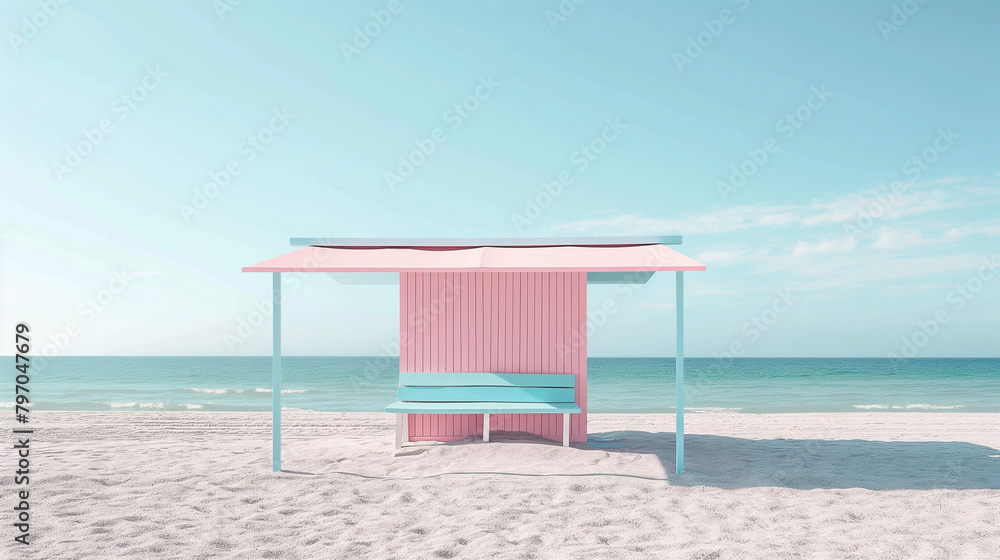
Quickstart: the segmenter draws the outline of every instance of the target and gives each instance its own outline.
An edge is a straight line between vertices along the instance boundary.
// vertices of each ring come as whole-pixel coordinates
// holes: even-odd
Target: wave
[[[875,404],[853,405],[854,408],[865,410],[946,410],[963,408],[967,405],[949,405],[919,404],[892,405],[886,404]]]
[[[15,404],[14,400],[9,402],[0,402],[0,408],[14,408]]]
[[[731,408],[723,407],[695,407],[693,408],[685,408],[685,412],[706,413],[737,413],[742,411],[744,409],[741,407],[735,407]]]
[[[175,403],[153,402],[106,402],[101,403],[113,409],[122,408],[162,409],[179,407],[183,407],[187,409],[201,409],[205,405],[199,404]]]
[[[945,405],[923,404],[909,404],[904,406],[907,409],[918,409],[939,410],[950,409],[965,408],[965,405]]]
[[[216,388],[184,388],[184,391],[199,393],[218,394],[223,394],[236,393],[238,394],[252,391],[258,393],[271,393],[274,391],[270,388],[240,389]],[[309,390],[299,390],[285,389],[280,392],[283,394],[292,394],[309,392]]]

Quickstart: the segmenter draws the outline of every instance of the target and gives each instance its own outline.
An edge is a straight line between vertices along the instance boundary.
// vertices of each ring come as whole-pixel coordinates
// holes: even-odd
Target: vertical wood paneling
[[[587,358],[586,339],[586,304],[573,306],[573,336],[574,350],[573,355],[576,362],[574,369],[577,371],[576,396],[576,402],[587,402],[586,391],[586,362]],[[586,274],[573,278],[573,293],[574,301],[586,301],[587,293]],[[586,434],[586,408],[584,407],[580,415],[573,415],[572,422],[571,434]]]
[[[549,370],[552,373],[559,373],[558,367],[556,361],[556,353],[555,349],[557,337],[557,332],[559,321],[559,317],[557,285],[558,273],[547,273],[549,285],[548,291],[549,337],[549,342],[546,351],[548,352]]]
[[[558,274],[556,281],[557,318],[556,337],[556,345],[555,349],[556,357],[556,367],[559,372],[565,371],[565,362],[563,352],[565,345],[566,314],[569,310],[567,304],[565,306],[566,298],[564,277],[569,277],[564,274]]]
[[[415,309],[419,298],[416,297],[416,284],[415,273],[400,273],[401,289],[401,306],[406,308],[405,330],[401,333],[400,338],[405,334],[407,338],[407,343],[401,346],[400,364],[405,364],[409,372],[415,371],[414,361],[416,353],[415,347],[416,339]],[[417,424],[417,416],[410,414],[408,418],[408,433],[415,433]],[[406,301],[402,301],[405,294]]]
[[[433,328],[430,319],[430,308],[433,301],[432,284],[433,278],[438,275],[430,273],[423,273],[423,302],[421,315],[423,319],[424,330],[423,343],[423,371],[432,371],[436,364],[432,364],[431,347],[431,343],[433,339]]]
[[[418,316],[422,311],[422,306],[424,299],[422,288],[424,273],[415,273],[414,278],[415,283],[414,290],[414,297],[417,298],[413,305],[413,312],[411,316],[411,321],[413,321],[412,333],[413,337],[412,347],[414,352],[413,361],[413,371],[420,371],[423,367],[422,359],[423,353],[423,320]]]
[[[550,368],[553,373],[562,373],[561,364],[558,358],[558,348],[562,333],[560,329],[562,322],[561,296],[559,283],[561,274],[553,273],[550,276],[549,307],[552,315],[549,353],[550,359]],[[561,423],[560,418],[556,415],[550,415],[546,417],[547,425],[546,433],[550,435],[556,435]]]
[[[400,371],[489,371],[511,373],[569,373],[577,375],[576,396],[583,413],[572,416],[571,441],[586,441],[586,273],[535,272],[511,273],[471,272],[467,273],[400,273]],[[482,415],[412,415],[407,422],[411,439],[453,439],[482,433]],[[530,432],[554,439],[561,439],[562,423],[560,415],[491,415],[491,429]]]
[[[482,316],[482,303],[481,299],[482,273],[461,274],[467,281],[466,286],[468,290],[467,298],[470,308],[468,314],[469,320],[464,327],[469,330],[470,346],[463,348],[463,353],[467,355],[463,359],[464,371],[482,371],[482,361],[483,349],[482,345],[483,337],[482,329],[477,326],[481,324]],[[467,350],[475,353],[469,357]]]
[[[505,372],[512,373],[516,373],[519,371],[515,361],[516,330],[514,326],[518,323],[517,312],[517,307],[519,303],[520,292],[518,283],[519,275],[515,273],[511,274],[503,274],[507,278],[506,295],[506,310],[505,337],[507,341],[505,356],[506,367]]]
[[[519,320],[517,332],[518,338],[518,355],[517,360],[519,373],[529,373],[527,365],[527,295],[528,291],[527,282],[527,273],[519,273],[518,277],[520,293],[518,311],[519,309]],[[519,430],[528,432],[528,420],[530,415],[524,414],[519,415]]]
[[[448,371],[446,355],[446,336],[448,320],[446,310],[448,297],[447,290],[448,272],[435,275],[438,277],[438,288],[437,292],[439,301],[438,305],[434,306],[433,311],[437,318],[437,348],[438,366],[441,371]]]
[[[457,293],[455,289],[455,273],[448,273],[449,282],[448,287],[449,304],[446,310],[448,317],[446,328],[445,348],[446,362],[446,371],[452,372],[456,371],[455,361],[457,349],[461,345],[455,342],[455,334],[461,331],[459,315],[461,311],[461,302],[456,299]]]
[[[471,294],[475,289],[472,283],[476,276],[472,274],[457,274],[459,288],[461,292],[462,307],[461,346],[455,350],[461,355],[460,369],[455,371],[475,371],[475,365],[472,361],[476,357],[466,350],[476,348],[478,335],[471,327],[475,320],[472,309],[475,304],[474,298]]]
[[[535,278],[539,275],[535,274],[526,273],[526,289],[527,293],[526,302],[527,306],[526,325],[526,347],[525,372],[529,372],[537,371],[535,363],[535,358],[534,354],[535,348],[534,334],[535,330]],[[536,433],[535,415],[527,415],[527,423],[526,430],[530,433]]]
[[[542,332],[539,340],[541,344],[538,354],[540,361],[539,368],[541,373],[551,373],[548,360],[548,347],[550,335],[549,321],[550,317],[550,312],[548,308],[548,279],[549,273],[541,273],[540,300],[540,306],[541,319],[537,324]]]
[[[493,293],[492,279],[493,275],[489,273],[483,273],[483,279],[484,283],[479,295],[482,299],[482,307],[483,317],[480,324],[476,325],[483,330],[482,364],[483,370],[488,372],[495,371],[495,364],[494,360],[495,354],[490,347],[493,334],[493,330],[492,326],[493,316],[492,312],[493,306]]]
[[[428,274],[426,278],[428,287],[427,293],[428,303],[425,307],[425,315],[428,316],[427,323],[429,332],[429,336],[425,337],[425,350],[429,359],[427,362],[427,371],[444,371],[440,367],[437,358],[438,350],[437,339],[438,319],[437,315],[434,311],[438,304],[438,285],[441,274]]]

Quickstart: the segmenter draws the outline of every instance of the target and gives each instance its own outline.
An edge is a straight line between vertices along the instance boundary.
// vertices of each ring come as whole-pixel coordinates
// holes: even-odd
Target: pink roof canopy
[[[353,272],[458,272],[479,271],[502,272],[539,272],[543,271],[582,272],[701,271],[707,269],[704,265],[666,246],[680,243],[680,236],[657,236],[651,237],[571,238],[472,240],[452,239],[373,239],[369,240],[320,238],[314,239],[293,239],[293,243],[310,245],[286,254],[243,268],[243,272],[321,272],[330,273]]]

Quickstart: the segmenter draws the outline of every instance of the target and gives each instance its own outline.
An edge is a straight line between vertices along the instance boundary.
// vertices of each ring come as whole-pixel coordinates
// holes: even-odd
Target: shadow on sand
[[[634,431],[613,431],[590,434],[587,447],[608,452],[655,454],[664,468],[672,485],[735,488],[769,486],[803,489],[863,488],[875,490],[922,489],[1000,489],[1000,450],[964,442],[902,442],[859,440],[780,439],[759,440],[713,435],[685,434],[685,473],[675,474],[675,434]]]
[[[871,490],[1000,489],[1000,449],[964,442],[902,442],[861,440],[771,439],[762,440],[713,435],[689,434],[685,436],[685,473],[675,474],[675,434],[671,432],[626,431],[590,433],[587,443],[571,443],[574,449],[655,456],[666,474],[666,478],[624,472],[600,471],[578,472],[506,472],[494,470],[452,470],[407,476],[390,476],[339,471],[320,473],[286,470],[281,472],[297,475],[331,475],[378,479],[408,480],[468,475],[503,475],[515,477],[618,477],[667,481],[674,486],[705,486],[723,488],[779,487],[801,490],[862,488]],[[435,446],[456,447],[483,445],[478,435],[445,443],[425,442],[411,444],[396,452],[394,457],[420,457]],[[560,447],[562,443],[526,433],[498,431],[491,434],[492,444],[523,443]]]

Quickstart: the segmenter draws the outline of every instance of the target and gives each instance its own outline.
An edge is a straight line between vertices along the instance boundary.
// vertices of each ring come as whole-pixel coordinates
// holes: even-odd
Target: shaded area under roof
[[[344,285],[399,285],[400,281],[398,272],[375,272],[363,273],[341,272],[329,272],[325,274],[339,284]],[[587,272],[587,284],[646,284],[655,272],[651,271],[616,272]]]

